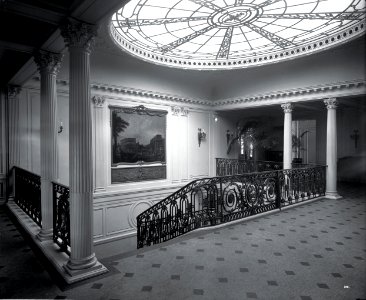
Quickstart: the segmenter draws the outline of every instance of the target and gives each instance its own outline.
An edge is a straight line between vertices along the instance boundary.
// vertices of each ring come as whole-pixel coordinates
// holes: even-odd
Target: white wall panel
[[[104,221],[104,212],[103,214],[104,209],[102,208],[98,208],[100,209],[94,209],[93,222],[93,233],[94,239],[99,238],[104,236],[104,228],[105,230]]]
[[[189,173],[189,177],[192,179],[201,177],[205,177],[209,175],[209,141],[210,135],[209,128],[209,118],[210,114],[207,112],[190,111],[188,118],[188,151]],[[203,129],[206,133],[206,140],[202,141],[199,147],[198,140],[198,128]]]
[[[129,206],[127,205],[117,205],[115,206],[110,206],[106,208],[106,235],[108,236],[114,234],[121,233],[128,230],[128,229],[132,229],[128,221],[129,217]]]

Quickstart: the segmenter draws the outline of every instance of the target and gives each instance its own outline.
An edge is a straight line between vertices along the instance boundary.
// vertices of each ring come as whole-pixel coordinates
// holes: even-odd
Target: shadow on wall
[[[344,182],[362,183],[366,183],[366,156],[353,156],[351,157],[344,157],[339,159],[338,162],[338,180]]]

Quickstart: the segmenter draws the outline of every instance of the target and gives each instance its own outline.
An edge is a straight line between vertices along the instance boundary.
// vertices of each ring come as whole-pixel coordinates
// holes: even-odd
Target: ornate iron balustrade
[[[283,162],[263,161],[244,160],[234,159],[220,158],[216,158],[216,176],[224,176],[242,174],[247,173],[260,172],[274,170],[279,170],[283,168]]]
[[[316,166],[314,167],[300,168],[289,170],[277,170],[246,174],[199,179],[191,182],[179,190],[142,213],[137,218],[137,249],[166,241],[198,228],[220,224],[276,209],[281,209],[281,206],[286,206],[325,195],[325,166]]]
[[[25,213],[29,215],[36,224],[41,227],[42,225],[41,202],[41,183],[40,176],[21,168],[17,167],[13,167],[14,185],[15,196],[14,199],[15,202]]]
[[[69,193],[69,188],[61,184],[53,182],[53,239],[56,244],[60,247],[61,251],[63,251],[70,255],[70,216]]]
[[[290,169],[282,170],[279,176],[281,200],[281,206],[287,206],[296,203],[326,195],[325,194],[326,180],[326,166],[309,166],[304,168],[299,167],[294,169]]]

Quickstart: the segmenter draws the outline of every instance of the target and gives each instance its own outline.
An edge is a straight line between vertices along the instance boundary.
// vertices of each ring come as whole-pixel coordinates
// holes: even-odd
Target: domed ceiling
[[[306,55],[338,45],[363,34],[365,30],[365,0],[359,0],[132,0],[112,15],[110,26],[110,33],[115,43],[125,51],[145,60],[158,64],[181,68],[198,69],[233,69],[266,64]]]

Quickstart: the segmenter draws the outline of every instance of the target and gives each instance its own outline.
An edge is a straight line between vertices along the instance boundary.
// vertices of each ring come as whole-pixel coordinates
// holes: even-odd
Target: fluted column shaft
[[[326,174],[326,196],[329,198],[334,198],[336,199],[340,197],[337,191],[337,127],[336,114],[337,102],[335,98],[325,99],[324,102],[327,108],[327,133],[326,156],[327,171]]]
[[[96,34],[96,28],[90,25],[83,23],[70,20],[61,27],[61,32],[69,49],[70,59],[70,78],[69,95],[70,99],[69,114],[69,146],[70,168],[70,239],[71,253],[70,258],[65,268],[68,273],[72,276],[91,268],[96,265],[97,261],[93,249],[93,183],[92,130],[92,120],[90,100],[90,59],[91,45]]]
[[[283,168],[286,169],[291,169],[292,167],[292,112],[293,106],[289,103],[285,103],[287,104],[282,104],[281,106],[284,111],[284,134],[283,155]]]
[[[94,110],[94,122],[93,126],[94,130],[94,191],[97,192],[105,191],[106,187],[106,179],[107,175],[104,168],[105,156],[104,152],[105,143],[104,139],[106,135],[105,135],[104,112],[104,108],[105,98],[102,96],[93,96],[92,99]]]
[[[61,63],[62,55],[44,51],[40,51],[34,55],[34,59],[40,72],[40,84],[41,88],[40,101],[40,111],[41,115],[40,122],[40,132],[41,182],[41,201],[42,223],[42,228],[37,237],[41,240],[52,239],[53,227],[53,202],[52,181],[56,181],[58,172],[57,133],[57,125],[56,121],[57,107],[56,77]]]

